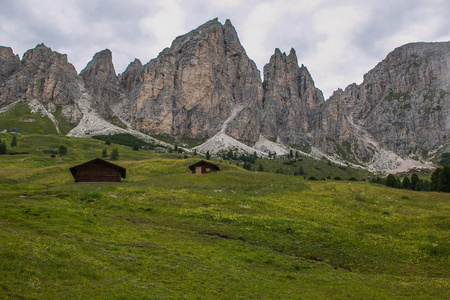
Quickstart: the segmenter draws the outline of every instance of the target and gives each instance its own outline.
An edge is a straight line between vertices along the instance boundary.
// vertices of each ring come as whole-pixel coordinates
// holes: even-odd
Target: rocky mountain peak
[[[90,87],[106,80],[107,82],[117,83],[117,78],[112,59],[112,53],[108,48],[95,54],[93,58],[87,65],[80,73],[86,83],[88,87]]]
[[[14,74],[7,79],[0,93],[1,97],[0,102],[7,103],[20,99],[28,100],[35,99],[43,103],[51,103],[55,105],[62,105],[76,101],[80,96],[81,93],[79,89],[81,82],[74,67],[67,60],[67,56],[53,51],[42,43],[33,49],[29,50],[24,54],[20,65]],[[15,63],[18,61],[16,57]]]
[[[324,101],[322,93],[314,85],[314,83],[306,67],[299,68],[297,57],[294,49],[291,49],[289,55],[284,54],[277,47],[269,62],[264,68],[264,96],[263,100],[264,114],[261,131],[264,136],[272,140],[278,140],[291,145],[297,145],[302,146],[310,143],[309,139],[307,135],[314,120],[314,116],[315,112]]]
[[[123,73],[117,76],[113,64],[111,51],[107,49],[97,53],[79,75],[64,55],[53,51],[42,43],[25,53],[21,62],[10,48],[0,47],[0,106],[19,100],[39,102],[49,111],[55,110],[55,105],[61,106],[64,115],[74,123],[80,119],[80,114],[99,114],[106,118],[117,116],[134,129],[146,134],[171,136],[177,138],[209,139],[210,147],[220,144],[232,147],[251,146],[260,149],[278,149],[283,146],[274,142],[296,147],[310,145],[317,154],[321,151],[331,156],[338,156],[351,162],[381,168],[396,166],[399,156],[417,158],[450,148],[450,43],[414,43],[397,48],[365,76],[362,85],[353,84],[342,90],[338,90],[325,102],[321,91],[317,88],[307,67],[299,64],[297,54],[293,48],[286,54],[277,48],[264,68],[264,83],[254,62],[248,57],[230,20],[226,20],[223,26],[216,18],[176,39],[154,59],[144,65],[136,58]],[[81,121],[78,132],[83,135],[86,122]],[[103,121],[103,128],[108,127],[109,122]]]
[[[17,72],[20,66],[20,60],[19,56],[14,54],[12,49],[8,47],[6,47],[0,46],[0,86],[6,81],[8,77],[9,77],[16,72]]]
[[[140,73],[140,84],[129,84],[126,78],[132,72],[125,72],[121,78],[122,86],[126,86],[126,93],[132,97],[132,114],[124,117],[139,130],[153,134],[180,136],[203,139],[220,131],[224,122],[238,105],[249,106],[262,99],[262,92],[261,81],[256,65],[249,59],[240,43],[236,32],[229,21],[223,26],[216,18],[183,35],[178,37],[173,42],[171,47],[163,50],[156,59],[151,60]],[[241,123],[237,123],[230,120],[230,125],[227,130],[229,134],[241,139],[254,140],[258,138],[257,130],[251,128],[244,132],[232,128],[244,128]],[[241,122],[254,122],[257,118],[249,116],[248,110],[244,110],[240,113],[248,115],[235,119]]]
[[[112,59],[112,53],[108,48],[95,54],[93,58],[80,73],[80,75],[83,79],[87,90],[91,96],[92,102],[93,105],[100,114],[104,116],[110,116],[116,114],[114,107],[120,103],[124,98],[124,92],[120,87],[118,78],[116,74]]]

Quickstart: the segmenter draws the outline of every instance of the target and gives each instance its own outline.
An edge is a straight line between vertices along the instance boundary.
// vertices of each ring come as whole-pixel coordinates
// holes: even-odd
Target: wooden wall
[[[110,167],[103,165],[96,165],[92,165],[82,166],[77,169],[77,182],[120,182],[121,178],[118,169]]]

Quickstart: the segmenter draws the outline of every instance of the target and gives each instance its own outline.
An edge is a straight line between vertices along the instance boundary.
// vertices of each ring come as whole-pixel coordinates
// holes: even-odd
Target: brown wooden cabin
[[[73,176],[76,182],[120,182],[122,178],[126,178],[126,169],[124,168],[99,158],[95,159],[87,162],[73,167],[69,169]]]
[[[204,160],[202,160],[198,162],[189,166],[190,171],[191,170],[193,174],[205,174],[217,171],[220,171],[220,168],[216,165],[212,163],[208,162]]]

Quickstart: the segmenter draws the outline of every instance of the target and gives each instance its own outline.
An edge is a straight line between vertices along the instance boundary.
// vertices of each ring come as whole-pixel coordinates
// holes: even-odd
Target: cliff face
[[[78,75],[75,69],[67,60],[67,56],[60,54],[42,44],[25,53],[19,65],[17,67],[17,57],[13,58],[10,54],[4,55],[5,50],[2,51],[3,55],[0,56],[0,64],[3,70],[7,70],[8,77],[4,77],[2,86],[0,84],[0,105],[8,104],[18,100],[26,100],[24,101],[36,100],[45,105],[49,111],[55,111],[57,105],[63,108],[63,115],[71,122],[76,123],[81,118],[80,113],[76,106],[76,102],[81,96],[84,85],[82,79]]]
[[[163,50],[158,57],[141,68],[139,65],[131,65],[121,78],[121,85],[126,88],[126,92],[130,97],[130,113],[127,120],[138,130],[151,134],[181,136],[200,139],[210,137],[219,131],[224,122],[238,106],[247,107],[257,107],[262,98],[262,88],[260,76],[255,64],[247,56],[237,37],[235,30],[228,20],[224,26],[215,19],[180,37],[173,42],[171,47]],[[226,131],[232,136],[242,140],[256,140],[258,136],[258,111],[242,109],[239,113],[240,117],[230,121],[230,128]]]
[[[271,57],[270,61],[264,68],[264,82],[263,119],[261,125],[261,132],[267,138],[273,140],[278,140],[289,145],[296,145],[301,146],[312,143],[312,141],[308,134],[311,130],[319,108],[324,101],[322,92],[316,88],[310,74],[305,66],[299,67],[295,50],[292,48],[288,56],[276,48],[275,54]]]
[[[346,143],[359,158],[367,160],[373,152],[373,147],[363,146],[370,141],[376,143],[375,148],[383,148],[403,156],[412,155],[421,156],[436,147],[450,143],[450,43],[416,43],[399,47],[392,52],[372,70],[366,74],[361,85],[350,85],[346,90],[335,93],[324,105],[321,112],[321,122],[317,125],[320,129],[316,135],[316,142],[318,146],[325,143],[327,139],[337,141],[341,144]],[[330,151],[329,143],[326,150]]]
[[[81,71],[80,75],[83,79],[87,90],[91,96],[92,102],[92,106],[103,116],[107,117],[115,114],[114,106],[124,101],[125,97],[123,89],[120,87],[118,78],[116,74],[112,60],[112,54],[110,50],[106,49],[97,53],[96,53],[91,61],[87,64],[86,68]]]
[[[19,68],[20,64],[20,60],[17,54],[15,56],[11,48],[7,47],[0,46],[0,86],[6,81],[8,77],[15,73]]]
[[[292,48],[288,56],[277,49],[264,69],[264,84],[261,80],[260,73],[241,45],[236,32],[228,19],[223,26],[215,19],[176,39],[154,59],[144,65],[136,58],[123,73],[117,76],[112,61],[112,53],[107,49],[97,53],[79,75],[64,55],[55,52],[42,44],[24,54],[22,61],[8,47],[0,47],[0,108],[19,100],[40,102],[50,113],[60,107],[66,119],[75,124],[84,116],[92,112],[106,118],[116,116],[136,130],[149,134],[200,139],[205,139],[215,136],[220,140],[225,134],[252,147],[256,141],[277,141],[289,146],[313,146],[325,153],[367,165],[383,150],[400,155],[427,156],[428,152],[450,144],[450,43],[414,43],[397,48],[365,76],[362,85],[353,84],[342,90],[338,90],[326,102],[305,66],[299,66],[296,54]],[[86,124],[95,119],[84,118]]]

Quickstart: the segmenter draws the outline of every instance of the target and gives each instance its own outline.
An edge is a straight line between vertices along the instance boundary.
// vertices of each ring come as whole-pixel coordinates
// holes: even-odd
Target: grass
[[[35,114],[31,113],[31,112],[28,106],[25,102],[21,102],[11,109],[6,112],[1,114],[0,119],[0,130],[4,129],[9,130],[15,127],[19,128],[19,132],[23,134],[56,134],[56,130],[55,126],[51,120],[47,117],[43,116],[39,113]]]
[[[218,299],[290,299],[295,298],[318,299],[445,299],[450,297],[450,271],[448,267],[450,254],[450,199],[447,194],[418,192],[392,189],[363,182],[333,181],[308,181],[299,176],[246,171],[231,164],[218,161],[221,171],[210,175],[192,175],[187,167],[197,158],[181,159],[179,155],[143,152],[117,145],[122,158],[116,163],[127,168],[127,179],[119,184],[75,184],[68,168],[88,159],[91,146],[96,152],[105,146],[101,141],[50,136],[20,136],[17,144],[21,150],[36,146],[38,137],[49,144],[65,144],[70,152],[62,160],[34,151],[27,155],[0,155],[0,296],[5,299],[87,299]]]

